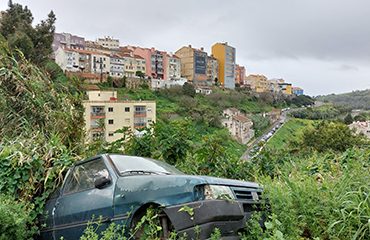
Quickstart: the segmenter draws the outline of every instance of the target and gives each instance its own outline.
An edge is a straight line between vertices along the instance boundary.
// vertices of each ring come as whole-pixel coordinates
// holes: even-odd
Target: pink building
[[[146,75],[150,76],[153,79],[166,79],[168,78],[167,67],[167,53],[162,51],[159,51],[154,48],[148,49],[150,48],[133,47],[134,49],[134,54],[138,55],[145,59],[146,61]]]

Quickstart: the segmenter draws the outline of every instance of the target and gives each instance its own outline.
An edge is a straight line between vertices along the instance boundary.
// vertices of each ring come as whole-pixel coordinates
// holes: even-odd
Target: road
[[[259,151],[263,148],[264,144],[269,141],[272,137],[280,128],[284,123],[290,119],[290,118],[286,116],[287,114],[293,111],[297,111],[302,109],[304,108],[299,108],[295,109],[290,109],[286,111],[282,112],[282,113],[281,117],[279,121],[277,121],[270,126],[269,129],[264,132],[261,136],[254,140],[254,142],[250,144],[248,148],[243,154],[240,158],[241,160],[246,161],[250,161],[255,155],[251,157],[249,155],[253,148],[257,146],[262,140],[264,138],[267,140],[265,141],[264,141],[262,146],[260,147]],[[266,136],[270,133],[272,133],[272,136],[268,138]],[[275,132],[271,131],[277,126],[278,126],[277,130],[273,131]]]

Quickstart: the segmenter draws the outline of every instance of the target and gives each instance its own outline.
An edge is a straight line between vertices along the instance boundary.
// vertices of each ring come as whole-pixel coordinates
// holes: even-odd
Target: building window
[[[148,119],[148,123],[152,123],[152,119]]]
[[[145,115],[146,113],[146,106],[135,106],[134,109],[135,109],[134,111],[134,115]]]
[[[130,112],[130,107],[125,107],[125,112]]]
[[[108,122],[108,124],[114,124],[114,120],[113,119],[109,119]]]
[[[91,116],[105,116],[105,114],[104,107],[102,106],[92,106],[91,109]]]
[[[134,121],[134,127],[142,127],[146,126],[146,117],[136,117]]]
[[[108,110],[108,112],[113,112],[113,107],[109,107]]]
[[[108,135],[110,137],[114,136],[114,133],[113,132],[109,132]]]
[[[128,118],[126,118],[125,121],[126,124],[130,124],[130,119]]]
[[[152,108],[150,107],[149,106],[147,110],[148,112],[152,111]]]

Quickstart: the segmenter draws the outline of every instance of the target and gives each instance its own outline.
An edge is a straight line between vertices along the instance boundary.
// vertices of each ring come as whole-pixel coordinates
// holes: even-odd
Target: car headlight
[[[232,191],[229,186],[215,185],[200,185],[202,186],[198,186],[194,187],[194,199],[195,201],[206,200],[214,200],[219,199],[230,200],[234,200],[236,199]]]

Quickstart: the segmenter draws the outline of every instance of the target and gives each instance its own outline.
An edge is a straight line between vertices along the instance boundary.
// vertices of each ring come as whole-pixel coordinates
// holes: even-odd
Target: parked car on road
[[[244,231],[245,225],[250,219],[252,213],[262,210],[261,189],[257,183],[203,176],[186,175],[172,166],[162,161],[147,158],[114,154],[104,154],[76,163],[69,171],[61,188],[52,195],[45,205],[44,212],[39,218],[40,224],[45,226],[41,229],[39,239],[58,239],[62,237],[68,240],[79,239],[88,222],[100,216],[102,225],[99,229],[104,229],[113,222],[122,225],[122,221],[126,223],[126,227],[135,227],[145,214],[148,207],[151,206],[162,210],[162,214],[158,215],[162,228],[164,238],[168,238],[170,230],[176,230],[181,237],[185,232],[189,239],[207,239],[216,227],[220,230],[222,239],[238,239],[238,234]],[[187,211],[178,211],[186,206],[193,209],[195,215],[191,216]],[[198,236],[194,230],[197,225],[201,231]]]

